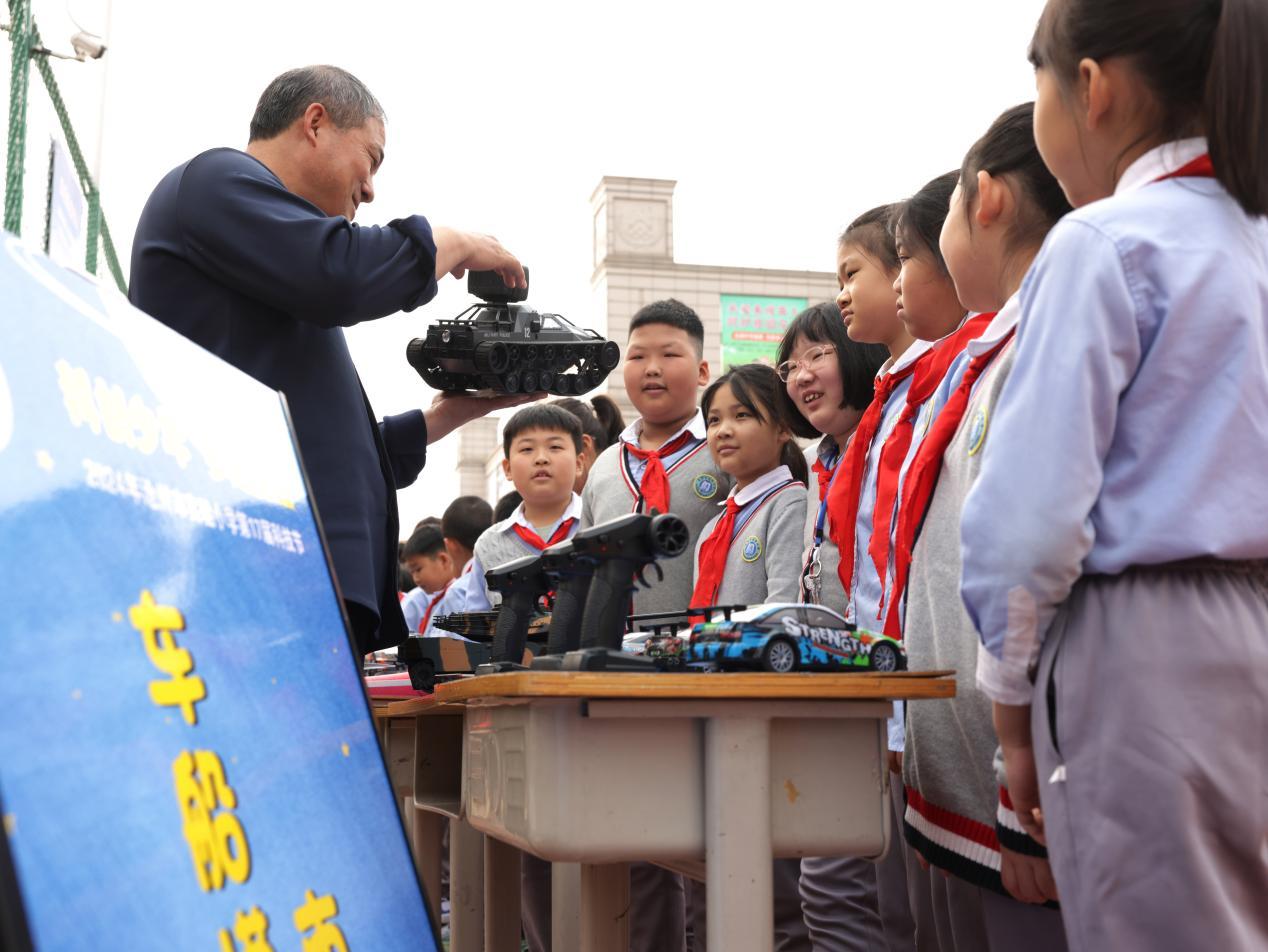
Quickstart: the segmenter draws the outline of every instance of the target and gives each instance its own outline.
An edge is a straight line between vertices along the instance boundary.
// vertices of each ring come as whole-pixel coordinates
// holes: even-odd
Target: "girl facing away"
[[[962,512],[963,600],[983,640],[976,679],[993,701],[1011,800],[1025,830],[1047,845],[1071,949],[1268,948],[1268,865],[1265,861],[1264,752],[1268,743],[1268,442],[1268,95],[1268,5],[1261,0],[1050,0],[1030,47],[1037,88],[1034,124],[1038,151],[1076,209],[1053,228],[1021,286],[1014,364],[995,413],[976,438],[983,467]]]
[[[974,312],[997,313],[979,336],[970,341],[948,375],[949,392],[907,469],[896,521],[894,586],[890,608],[894,611],[905,594],[904,640],[911,668],[957,672],[957,697],[946,703],[909,703],[903,769],[907,803],[903,832],[920,864],[908,869],[920,943],[941,951],[1021,949],[1036,952],[1065,949],[1059,911],[1041,904],[1057,898],[1043,847],[1021,831],[995,773],[996,740],[990,699],[973,685],[980,639],[959,599],[961,509],[982,460],[979,440],[1012,364],[1012,339],[1019,311],[1015,293],[1048,232],[1069,207],[1057,183],[1042,162],[1033,139],[1033,103],[1005,111],[967,153],[941,229],[941,251],[958,300]]]

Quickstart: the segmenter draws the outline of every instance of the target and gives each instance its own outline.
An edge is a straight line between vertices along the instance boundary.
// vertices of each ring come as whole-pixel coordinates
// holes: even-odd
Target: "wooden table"
[[[466,942],[475,926],[450,902],[454,952],[519,948],[518,849],[554,862],[573,864],[570,884],[557,875],[555,950],[621,952],[627,948],[628,876],[625,863],[643,860],[658,862],[707,881],[709,952],[766,952],[773,936],[771,856],[880,855],[890,838],[885,752],[890,700],[952,697],[956,685],[942,673],[764,674],[525,672],[476,677],[442,685],[432,698],[397,702],[384,709],[390,717],[427,717],[415,730],[413,801],[416,809],[442,812],[485,834],[483,946]],[[451,888],[480,889],[460,878],[459,858],[452,842]],[[580,894],[576,904],[566,901],[569,890]],[[568,921],[569,909],[580,909],[574,924]]]

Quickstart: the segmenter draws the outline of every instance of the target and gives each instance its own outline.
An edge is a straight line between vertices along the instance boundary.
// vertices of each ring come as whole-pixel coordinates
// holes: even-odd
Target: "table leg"
[[[581,866],[576,863],[552,863],[552,952],[580,952],[580,916]]]
[[[484,849],[485,895],[484,901],[485,945],[486,952],[519,952],[521,931],[520,899],[521,891],[521,855],[518,849],[491,836],[486,836]]]
[[[450,828],[450,952],[484,952],[484,837],[467,823],[459,820],[452,820]]]
[[[605,865],[580,864],[580,952],[629,952],[629,938],[630,879],[628,864],[618,863]]]
[[[443,815],[416,808],[411,797],[406,803],[413,816],[411,834],[411,847],[417,872],[427,896],[429,911],[434,920],[439,921],[441,913],[442,885],[441,878],[442,845],[446,820]]]
[[[773,940],[772,852],[769,779],[770,771],[770,722],[766,717],[709,717],[705,724],[705,765],[704,814],[707,868],[707,928],[709,952],[771,952]]]

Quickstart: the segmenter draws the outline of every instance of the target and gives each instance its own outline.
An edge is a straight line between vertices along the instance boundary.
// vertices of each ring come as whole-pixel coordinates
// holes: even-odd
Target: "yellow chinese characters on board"
[[[236,793],[228,784],[221,758],[212,751],[184,751],[175,760],[173,767],[176,794],[181,810],[184,836],[190,849],[200,888],[205,891],[220,890],[228,878],[241,885],[250,877],[251,858],[244,828],[232,811],[237,805]]]
[[[311,890],[305,890],[305,903],[294,911],[293,920],[302,941],[302,952],[348,952],[348,944],[340,927],[332,921],[339,911],[333,895],[318,896]],[[274,952],[268,937],[269,919],[258,907],[252,907],[248,912],[236,912],[233,930],[221,929],[218,934],[220,952]]]
[[[167,675],[169,679],[151,681],[149,687],[150,697],[156,705],[179,708],[186,723],[193,726],[198,722],[195,704],[206,698],[206,687],[201,677],[190,674],[195,664],[189,651],[177,645],[172,632],[184,629],[184,617],[176,607],[156,603],[150,591],[143,590],[138,603],[129,608],[129,620],[133,628],[140,632],[147,655],[154,666]]]

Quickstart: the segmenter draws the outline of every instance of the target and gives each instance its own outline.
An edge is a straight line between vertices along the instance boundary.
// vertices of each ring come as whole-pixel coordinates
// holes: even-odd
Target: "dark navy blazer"
[[[331,217],[287,189],[265,165],[241,151],[225,148],[206,151],[163,177],[141,214],[132,250],[130,299],[134,305],[286,396],[343,597],[349,606],[363,651],[398,643],[408,636],[397,595],[397,487],[412,484],[424,465],[427,436],[423,413],[417,410],[375,421],[349,353],[342,327],[419,307],[436,295],[435,246],[428,220],[417,215],[379,227],[360,227],[341,217]],[[376,634],[363,620],[378,617]]]

